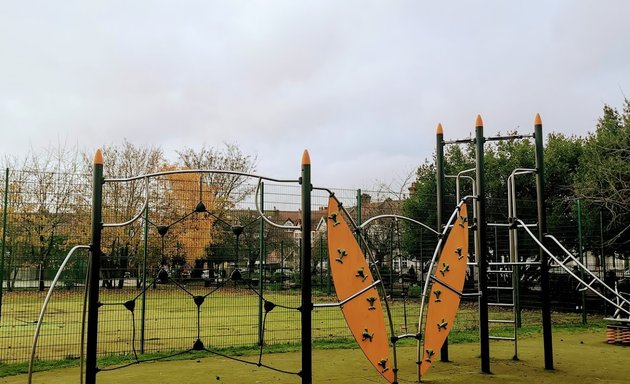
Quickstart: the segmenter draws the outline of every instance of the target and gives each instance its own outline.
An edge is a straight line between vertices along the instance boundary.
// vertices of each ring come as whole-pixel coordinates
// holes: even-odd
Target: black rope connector
[[[276,306],[274,303],[269,301],[265,301],[264,304],[264,308],[265,312],[269,312],[273,310]]]
[[[231,228],[232,231],[235,236],[239,236],[243,233],[244,229],[244,226],[240,225],[232,225]]]
[[[397,336],[395,335],[390,337],[390,340],[392,344],[396,344],[396,343],[400,338]]]
[[[201,201],[199,201],[195,208],[195,212],[201,213],[202,212],[206,212],[207,210],[205,204]]]
[[[134,312],[135,306],[135,300],[130,300],[124,303],[123,302],[124,307],[131,312]]]
[[[193,300],[197,307],[200,307],[203,303],[205,299],[205,297],[203,296],[193,296]]]
[[[169,226],[161,225],[162,226],[158,226],[157,229],[160,236],[162,236],[166,235],[169,229]]]
[[[230,279],[234,281],[242,280],[240,279],[242,278],[240,270],[236,269],[234,270],[233,270],[230,276]]]
[[[194,343],[192,349],[192,350],[197,351],[201,351],[205,349],[204,346],[203,342],[198,338]]]
[[[509,224],[509,229],[517,229],[518,225],[516,218],[512,217],[508,218],[508,222],[510,225]]]

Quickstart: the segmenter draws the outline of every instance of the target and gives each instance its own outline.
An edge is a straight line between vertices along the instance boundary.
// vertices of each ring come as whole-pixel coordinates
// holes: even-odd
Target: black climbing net
[[[142,215],[142,221],[146,237],[155,239],[144,244],[158,259],[156,266],[144,276],[139,271],[133,296],[129,297],[124,290],[102,290],[99,313],[99,328],[108,335],[99,337],[99,355],[111,349],[121,353],[120,344],[127,345],[123,352],[130,358],[127,363],[99,368],[99,371],[113,371],[145,362],[168,359],[193,352],[209,354],[291,375],[300,375],[299,371],[290,368],[278,367],[267,363],[264,358],[268,343],[269,319],[280,313],[278,323],[299,319],[300,307],[281,295],[267,294],[259,281],[269,281],[268,275],[259,279],[258,272],[267,273],[257,261],[258,252],[264,252],[255,243],[259,237],[270,237],[260,224],[261,218],[257,212],[248,208],[232,207],[229,218],[225,210],[211,210],[204,201],[204,186],[200,177],[198,200],[193,209],[168,222],[168,215]],[[182,242],[182,234],[191,230],[197,232],[210,230],[221,235],[224,247],[220,249],[204,249],[209,258],[215,257],[222,262],[195,268],[203,275],[191,277],[184,266],[175,267],[173,260],[180,257],[177,244],[173,248],[172,243]],[[255,339],[258,351],[256,358],[243,358],[235,354],[231,341],[236,340],[233,344],[251,348],[252,343],[242,341]],[[292,233],[288,233],[290,240],[279,245],[287,261],[299,251]],[[177,345],[188,342],[188,346],[175,348],[167,343],[177,338]],[[177,302],[177,305],[157,308],[158,302]],[[162,293],[162,298],[150,300],[153,293]],[[228,301],[237,302],[234,306],[225,308]],[[283,278],[278,284],[286,283]],[[258,321],[252,320],[258,314]],[[234,314],[226,314],[233,309]]]

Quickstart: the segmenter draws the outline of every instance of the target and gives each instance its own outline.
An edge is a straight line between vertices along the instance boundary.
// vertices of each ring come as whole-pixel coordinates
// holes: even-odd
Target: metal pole
[[[260,222],[259,245],[259,290],[258,317],[259,331],[258,329],[259,337],[259,346],[263,345],[264,330],[263,327],[263,309],[264,267],[263,265],[265,261],[265,242],[264,235],[265,221],[261,218]],[[260,208],[261,214],[264,214],[264,183],[261,182],[260,189]]]
[[[90,254],[90,262],[88,296],[87,340],[86,353],[86,365],[85,380],[86,384],[96,384],[96,375],[98,371],[96,358],[97,352],[98,330],[99,286],[101,247],[102,217],[103,163],[103,157],[100,148],[95,154],[93,164],[93,190],[92,213],[92,234]]]
[[[361,189],[357,189],[357,193],[356,197],[357,201],[357,219],[356,217],[357,222],[357,226],[360,226],[362,223],[362,191]]]
[[[309,152],[305,150],[302,157],[301,184],[302,189],[301,193],[302,197],[301,201],[302,215],[302,242],[301,246],[302,274],[301,321],[302,367],[300,374],[303,384],[312,384],[312,311],[313,307],[312,298],[311,275],[310,271],[311,261],[311,194],[312,187],[311,182],[311,166]]]
[[[0,320],[2,315],[3,290],[4,282],[5,257],[6,243],[7,221],[8,200],[9,172],[9,168],[6,168],[5,175],[5,184],[3,204],[3,222],[2,229],[3,229],[1,250],[0,267]]]
[[[577,203],[577,209],[578,231],[578,255],[580,263],[583,264],[583,249],[582,226],[581,201],[578,198]],[[581,302],[582,320],[582,324],[587,324],[586,303],[586,299],[585,292],[583,289],[581,292]],[[580,277],[583,282],[584,280],[584,272],[583,268],[580,268]]]
[[[284,244],[283,240],[281,240],[280,247],[281,263],[281,267],[280,272],[281,270],[280,279],[280,288],[281,290],[284,285],[284,278],[285,280],[284,272],[285,274],[284,267]]]
[[[603,214],[601,208],[599,212],[600,226],[600,250],[601,258],[600,279],[606,282],[606,259],[604,251],[603,232]],[[607,304],[608,303],[604,302],[604,314],[608,313],[607,312]],[[613,258],[614,261],[614,255]]]
[[[537,201],[538,231],[539,241],[544,245],[546,241],[545,234],[547,233],[546,210],[546,199],[545,195],[543,143],[542,123],[539,113],[535,118],[535,155],[536,177]],[[551,319],[550,289],[549,278],[549,259],[547,254],[541,248],[539,252],[541,264],[541,293],[542,311],[543,337],[545,364],[545,369],[550,370],[554,370],[553,363],[552,328]]]
[[[479,289],[480,295],[478,300],[479,304],[480,349],[481,357],[481,371],[484,373],[491,373],[490,368],[489,333],[488,296],[488,259],[486,208],[484,158],[484,145],[485,139],[483,135],[483,121],[479,114],[476,120],[476,173],[477,195],[476,203],[477,209],[477,249],[479,272]]]
[[[140,352],[144,354],[145,344],[145,332],[146,310],[146,291],[147,269],[148,245],[148,216],[149,208],[148,210],[148,203],[145,210],[144,231],[144,240],[143,259],[142,282],[142,297],[141,304],[142,302],[141,317],[140,344]]]
[[[436,196],[437,200],[436,207],[436,231],[441,232],[443,224],[444,208],[444,199],[445,193],[444,188],[445,180],[444,157],[444,151],[443,128],[439,122],[436,132]],[[440,355],[440,360],[443,362],[449,362],[448,338],[447,338],[441,348]]]
[[[321,292],[323,285],[323,238],[321,233],[320,232],[319,241],[319,257],[320,263],[319,261],[320,267],[319,266],[320,271],[320,275],[319,288],[320,292]]]

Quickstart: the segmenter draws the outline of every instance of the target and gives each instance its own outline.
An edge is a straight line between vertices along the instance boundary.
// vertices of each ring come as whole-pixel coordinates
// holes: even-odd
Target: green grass
[[[201,339],[207,348],[229,355],[249,355],[258,353],[258,296],[244,289],[229,289],[218,291],[206,298],[201,308]],[[145,321],[145,353],[141,355],[141,360],[162,358],[191,348],[197,337],[197,311],[192,298],[181,290],[171,290],[159,285],[158,289],[147,291],[147,307]],[[78,365],[82,299],[81,291],[60,291],[50,303],[38,346],[36,369],[41,370]],[[5,295],[0,330],[0,377],[17,374],[26,370],[36,321],[45,293],[23,292],[12,292]],[[99,333],[99,366],[113,366],[131,362],[133,354],[131,343],[133,332],[131,313],[120,304],[134,297],[139,292],[132,290],[106,290],[101,293],[101,302],[118,305],[105,305],[100,310]],[[280,353],[300,350],[299,311],[277,307],[268,315],[265,327],[265,352]],[[313,312],[313,336],[315,349],[355,348],[356,344],[347,328],[339,308],[319,308]],[[465,304],[461,308],[449,337],[450,343],[478,342],[477,310],[475,305]],[[405,306],[399,300],[391,304],[395,333],[416,333],[419,306],[416,298]],[[581,326],[580,314],[553,313],[554,328],[570,332],[603,327],[602,319],[590,316],[588,326]],[[521,337],[541,333],[540,311],[523,311],[523,327],[518,331]],[[300,298],[296,292],[274,291],[266,293],[265,298],[277,304],[295,308],[299,306]],[[491,335],[509,336],[511,328],[491,326]],[[136,338],[140,336],[140,300],[135,309]],[[202,295],[209,291],[201,286],[188,286],[188,290],[194,295]],[[490,318],[510,318],[511,312],[494,311]],[[314,302],[334,302],[334,298],[316,295]],[[413,339],[400,340],[402,346],[416,344]],[[197,355],[187,354],[177,358],[193,358]],[[139,352],[139,343],[136,339],[136,348]]]

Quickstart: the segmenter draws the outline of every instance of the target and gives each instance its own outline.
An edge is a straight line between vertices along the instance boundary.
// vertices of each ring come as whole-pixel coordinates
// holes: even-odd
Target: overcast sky
[[[368,188],[378,182],[397,182],[434,153],[436,123],[443,122],[446,139],[468,137],[474,129],[476,113],[481,113],[488,134],[520,128],[520,132],[531,132],[535,113],[541,113],[545,130],[581,135],[593,130],[604,104],[621,107],[624,93],[630,94],[630,1],[322,1],[111,1],[55,1],[1,0],[0,9],[0,154],[19,155],[63,141],[91,152],[104,144],[120,143],[125,138],[134,144],[160,146],[171,159],[178,148],[234,143],[258,158],[258,173],[274,177],[298,177],[302,150],[309,149],[316,186]]]

